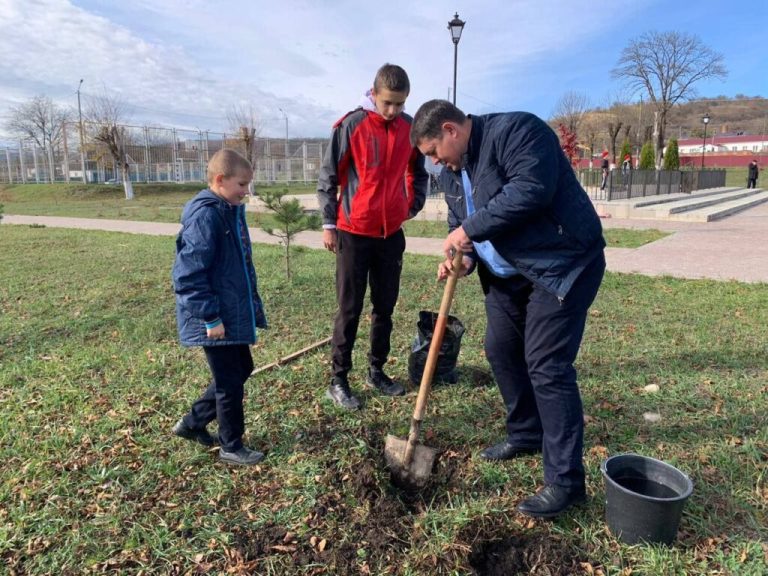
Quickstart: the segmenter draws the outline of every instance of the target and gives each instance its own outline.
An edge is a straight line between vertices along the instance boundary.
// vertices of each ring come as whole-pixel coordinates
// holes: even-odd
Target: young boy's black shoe
[[[239,450],[232,452],[224,451],[226,450],[220,448],[219,455],[220,460],[228,464],[243,465],[253,465],[259,463],[264,457],[264,453],[256,451],[243,446]]]
[[[356,410],[360,408],[360,403],[358,399],[352,395],[347,379],[343,377],[337,376],[331,380],[331,383],[326,393],[326,397],[338,406],[348,410]]]
[[[369,369],[366,384],[371,387],[375,388],[385,395],[390,396],[399,396],[405,393],[403,386],[395,382],[384,373],[383,370],[371,367]]]
[[[217,440],[204,428],[200,429],[193,429],[188,427],[182,418],[173,426],[172,430],[173,434],[185,439],[197,442],[207,447],[213,447]]]

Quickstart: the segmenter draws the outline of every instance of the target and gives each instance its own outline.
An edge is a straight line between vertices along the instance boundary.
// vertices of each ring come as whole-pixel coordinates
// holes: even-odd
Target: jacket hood
[[[372,93],[372,89],[368,89],[358,102],[358,106],[366,111],[370,111],[375,112],[376,110],[375,104]]]
[[[217,207],[221,209],[233,208],[232,206],[209,189],[204,189],[198,193],[195,197],[186,204],[182,213],[181,220],[184,221],[196,213],[200,209],[204,207]]]

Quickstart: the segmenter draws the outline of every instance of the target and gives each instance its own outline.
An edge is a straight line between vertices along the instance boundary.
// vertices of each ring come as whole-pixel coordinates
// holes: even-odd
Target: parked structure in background
[[[678,141],[680,160],[680,165],[684,167],[696,165],[699,161],[705,151],[707,167],[728,167],[735,166],[742,167],[746,165],[751,158],[756,157],[768,162],[768,134],[749,135],[737,134],[712,134],[707,136],[705,140],[701,138],[692,138],[682,139]]]
[[[240,134],[169,128],[120,125],[131,182],[205,182],[208,158],[221,148],[232,148],[244,153],[246,144]],[[0,183],[26,183],[71,182],[102,183],[121,180],[119,171],[106,147],[92,136],[98,127],[84,122],[84,138],[81,150],[78,122],[63,124],[61,141],[51,152],[45,151],[32,140],[0,143]],[[255,138],[254,183],[316,182],[327,139],[295,139]]]

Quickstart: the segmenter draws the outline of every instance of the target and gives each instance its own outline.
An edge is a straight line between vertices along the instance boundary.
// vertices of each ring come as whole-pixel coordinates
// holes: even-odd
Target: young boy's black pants
[[[392,330],[392,314],[398,298],[403,255],[405,248],[405,237],[402,229],[386,238],[372,238],[337,230],[336,273],[336,289],[339,308],[335,318],[332,342],[332,376],[346,376],[352,366],[352,354],[368,283],[370,283],[372,309],[371,318],[369,364],[380,369],[386,361],[390,350],[390,338]]]
[[[579,276],[563,301],[520,275],[504,278],[495,277],[485,269],[480,271],[486,299],[487,324],[485,350],[507,410],[506,430],[508,442],[517,446],[542,449],[545,483],[577,488],[584,485],[583,453],[583,411],[574,364],[582,339],[588,311],[599,289],[605,270],[605,258],[601,255],[593,260]]]
[[[243,446],[242,439],[244,432],[244,412],[243,408],[244,386],[254,367],[249,345],[203,346],[212,375],[212,380],[203,394],[193,405],[190,411],[183,419],[188,427],[195,429],[202,429],[215,419],[218,423],[218,431],[221,448],[227,451],[237,451]]]

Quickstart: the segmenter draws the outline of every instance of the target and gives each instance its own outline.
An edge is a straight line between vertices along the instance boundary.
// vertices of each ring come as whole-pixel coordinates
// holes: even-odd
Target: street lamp
[[[80,79],[77,92],[79,123],[79,133],[80,147],[81,165],[82,177],[83,183],[87,183],[86,168],[85,157],[83,128],[81,107],[80,90],[84,79]]]
[[[701,163],[701,168],[704,169],[704,160],[705,156],[706,142],[707,126],[710,120],[708,113],[704,113],[706,114],[702,117],[702,121],[704,125],[704,132]]]
[[[286,166],[287,181],[291,181],[291,166],[289,156],[289,145],[288,141],[289,137],[288,126],[288,117],[286,112],[281,108],[278,110],[284,115],[285,121],[285,140],[284,151]]]
[[[448,24],[448,29],[450,30],[451,36],[454,46],[454,56],[453,79],[453,104],[456,105],[457,64],[457,51],[462,32],[466,22],[459,19],[457,12],[454,17]]]

